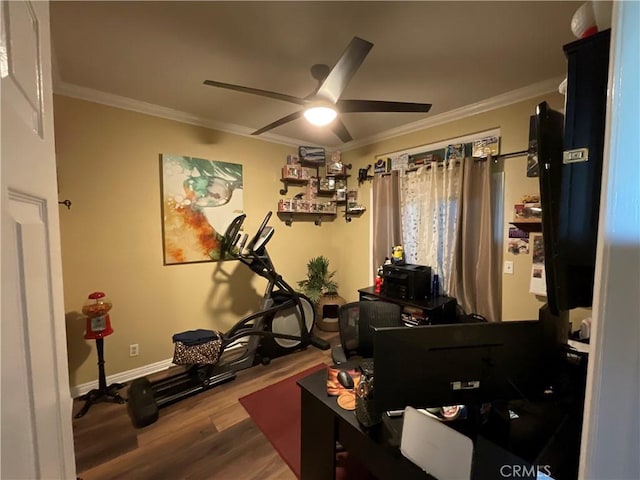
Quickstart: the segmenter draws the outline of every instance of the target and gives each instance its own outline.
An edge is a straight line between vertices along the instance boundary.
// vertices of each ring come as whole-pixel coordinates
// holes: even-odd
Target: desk
[[[402,455],[398,447],[391,444],[389,431],[382,423],[368,430],[360,426],[353,411],[347,411],[339,407],[335,398],[326,394],[326,371],[320,370],[296,382],[301,388],[301,480],[326,480],[335,478],[335,442],[339,441],[348,452],[379,479],[403,480],[408,479],[435,480]],[[514,442],[522,433],[514,432],[508,440],[509,448],[500,447],[480,434],[475,439],[472,480],[484,480],[495,478],[536,478],[535,472],[537,468],[544,473],[551,473],[556,480],[576,479],[579,450],[580,427],[575,423],[581,420],[581,410],[572,410],[573,414],[567,415],[565,408],[556,412],[559,418],[550,419],[549,415],[536,415],[527,425],[533,425],[543,421],[551,427],[536,443],[535,448],[531,445],[518,449]],[[529,459],[524,461],[523,455]]]
[[[335,442],[339,441],[349,453],[381,480],[387,479],[396,480],[426,479],[435,480],[402,455],[398,448],[389,444],[387,433],[382,424],[369,429],[362,428],[355,417],[355,412],[342,409],[337,404],[336,397],[328,396],[326,390],[327,371],[321,370],[301,379],[297,382],[301,389],[301,480],[322,480],[335,478]]]
[[[441,296],[424,299],[405,299],[389,297],[381,293],[375,293],[375,287],[366,287],[358,290],[359,294],[359,300],[380,300],[397,304],[404,307],[404,306],[416,308],[422,310],[424,316],[428,324],[456,323],[456,309],[457,303],[455,298],[445,296]]]

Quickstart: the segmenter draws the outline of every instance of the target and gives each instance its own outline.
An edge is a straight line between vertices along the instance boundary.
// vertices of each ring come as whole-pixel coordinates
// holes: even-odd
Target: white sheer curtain
[[[401,208],[404,249],[407,263],[432,266],[432,274],[438,274],[440,279],[441,293],[448,294],[455,289],[453,285],[454,277],[453,272],[458,233],[458,210],[462,187],[462,162],[458,161],[433,162],[401,177]]]

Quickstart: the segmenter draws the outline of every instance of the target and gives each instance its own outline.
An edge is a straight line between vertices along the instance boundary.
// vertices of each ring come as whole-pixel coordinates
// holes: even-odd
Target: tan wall
[[[83,340],[84,323],[77,317],[88,294],[97,290],[106,292],[113,302],[111,317],[115,333],[105,339],[106,375],[130,370],[170,358],[173,352],[171,337],[173,333],[195,328],[227,329],[240,318],[256,309],[266,283],[238,262],[208,263],[163,266],[162,246],[159,154],[170,153],[243,164],[244,202],[247,232],[254,232],[268,210],[276,211],[281,186],[280,173],[287,154],[296,153],[294,148],[230,134],[60,96],[54,98],[57,157],[60,199],[69,199],[73,203],[70,211],[61,207],[60,215],[65,302],[67,314],[68,350],[71,385],[77,385],[97,379],[95,342]],[[331,222],[317,228],[312,222],[298,222],[288,228],[276,217],[270,222],[277,230],[268,248],[275,265],[286,280],[293,285],[306,276],[306,262],[312,256],[324,254],[336,265],[339,239],[330,234]],[[128,357],[129,344],[139,343],[139,357]]]
[[[344,154],[345,161],[354,165],[352,170],[357,177],[357,170],[374,162],[376,156],[459,137],[496,128],[501,129],[501,152],[505,153],[526,150],[528,145],[529,117],[535,113],[535,106],[545,99],[553,109],[563,108],[563,97],[555,92],[547,95],[417,132],[368,145]],[[503,320],[536,319],[542,302],[529,292],[529,276],[531,272],[532,254],[514,256],[506,251],[506,238],[514,204],[519,202],[522,195],[539,193],[538,178],[526,178],[526,157],[505,159],[505,217],[504,235],[505,239],[504,260],[512,260],[514,264],[514,275],[503,275],[502,298]],[[359,288],[372,283],[369,273],[368,247],[370,240],[369,227],[370,215],[363,220],[346,225],[338,224],[337,237],[357,239],[352,250],[343,251],[343,261],[353,266],[341,275],[342,295],[350,295]],[[360,190],[360,199],[369,208],[371,182],[366,182]]]
[[[159,154],[170,153],[243,164],[246,231],[253,232],[268,210],[275,211],[280,195],[280,172],[287,154],[296,152],[293,148],[56,95],[54,105],[60,198],[73,201],[72,210],[60,212],[70,377],[73,386],[97,379],[94,343],[83,339],[84,324],[77,316],[87,295],[96,290],[106,291],[114,305],[111,315],[115,333],[104,341],[107,375],[135,369],[172,357],[171,334],[192,328],[228,329],[235,321],[256,309],[266,282],[236,262],[210,263],[163,266],[162,252]],[[311,222],[296,222],[289,228],[274,215],[271,224],[277,229],[268,249],[276,267],[291,285],[305,277],[307,259],[318,254],[328,256],[340,286],[339,293],[348,301],[356,300],[358,289],[372,284],[370,261],[371,181],[360,185],[358,201],[369,210],[348,224],[341,215],[319,227]],[[357,169],[373,163],[376,155],[441,141],[497,127],[501,128],[501,152],[524,150],[528,142],[528,120],[538,102],[546,99],[553,108],[562,108],[562,96],[552,94],[343,153],[344,161],[353,165],[349,186],[357,185]],[[514,260],[514,275],[503,275],[503,319],[510,320],[536,318],[541,302],[528,293],[531,255],[510,256],[505,249],[504,258]],[[526,178],[526,158],[505,160],[505,238],[512,207],[523,194],[537,193],[537,179]],[[129,344],[140,344],[140,356],[128,357]]]

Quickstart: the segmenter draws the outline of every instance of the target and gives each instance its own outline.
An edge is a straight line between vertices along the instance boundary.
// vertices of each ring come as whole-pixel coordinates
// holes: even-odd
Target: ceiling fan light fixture
[[[337,114],[336,109],[331,106],[324,104],[319,105],[313,105],[304,111],[304,117],[312,124],[316,126],[325,126],[329,124],[336,118]]]

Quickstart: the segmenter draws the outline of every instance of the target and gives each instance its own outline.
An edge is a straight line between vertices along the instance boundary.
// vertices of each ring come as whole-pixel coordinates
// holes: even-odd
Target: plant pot
[[[316,324],[319,329],[325,331],[330,331],[334,332],[339,330],[338,319],[338,315],[339,307],[345,304],[347,302],[336,293],[328,293],[322,295],[315,305],[316,315]]]

